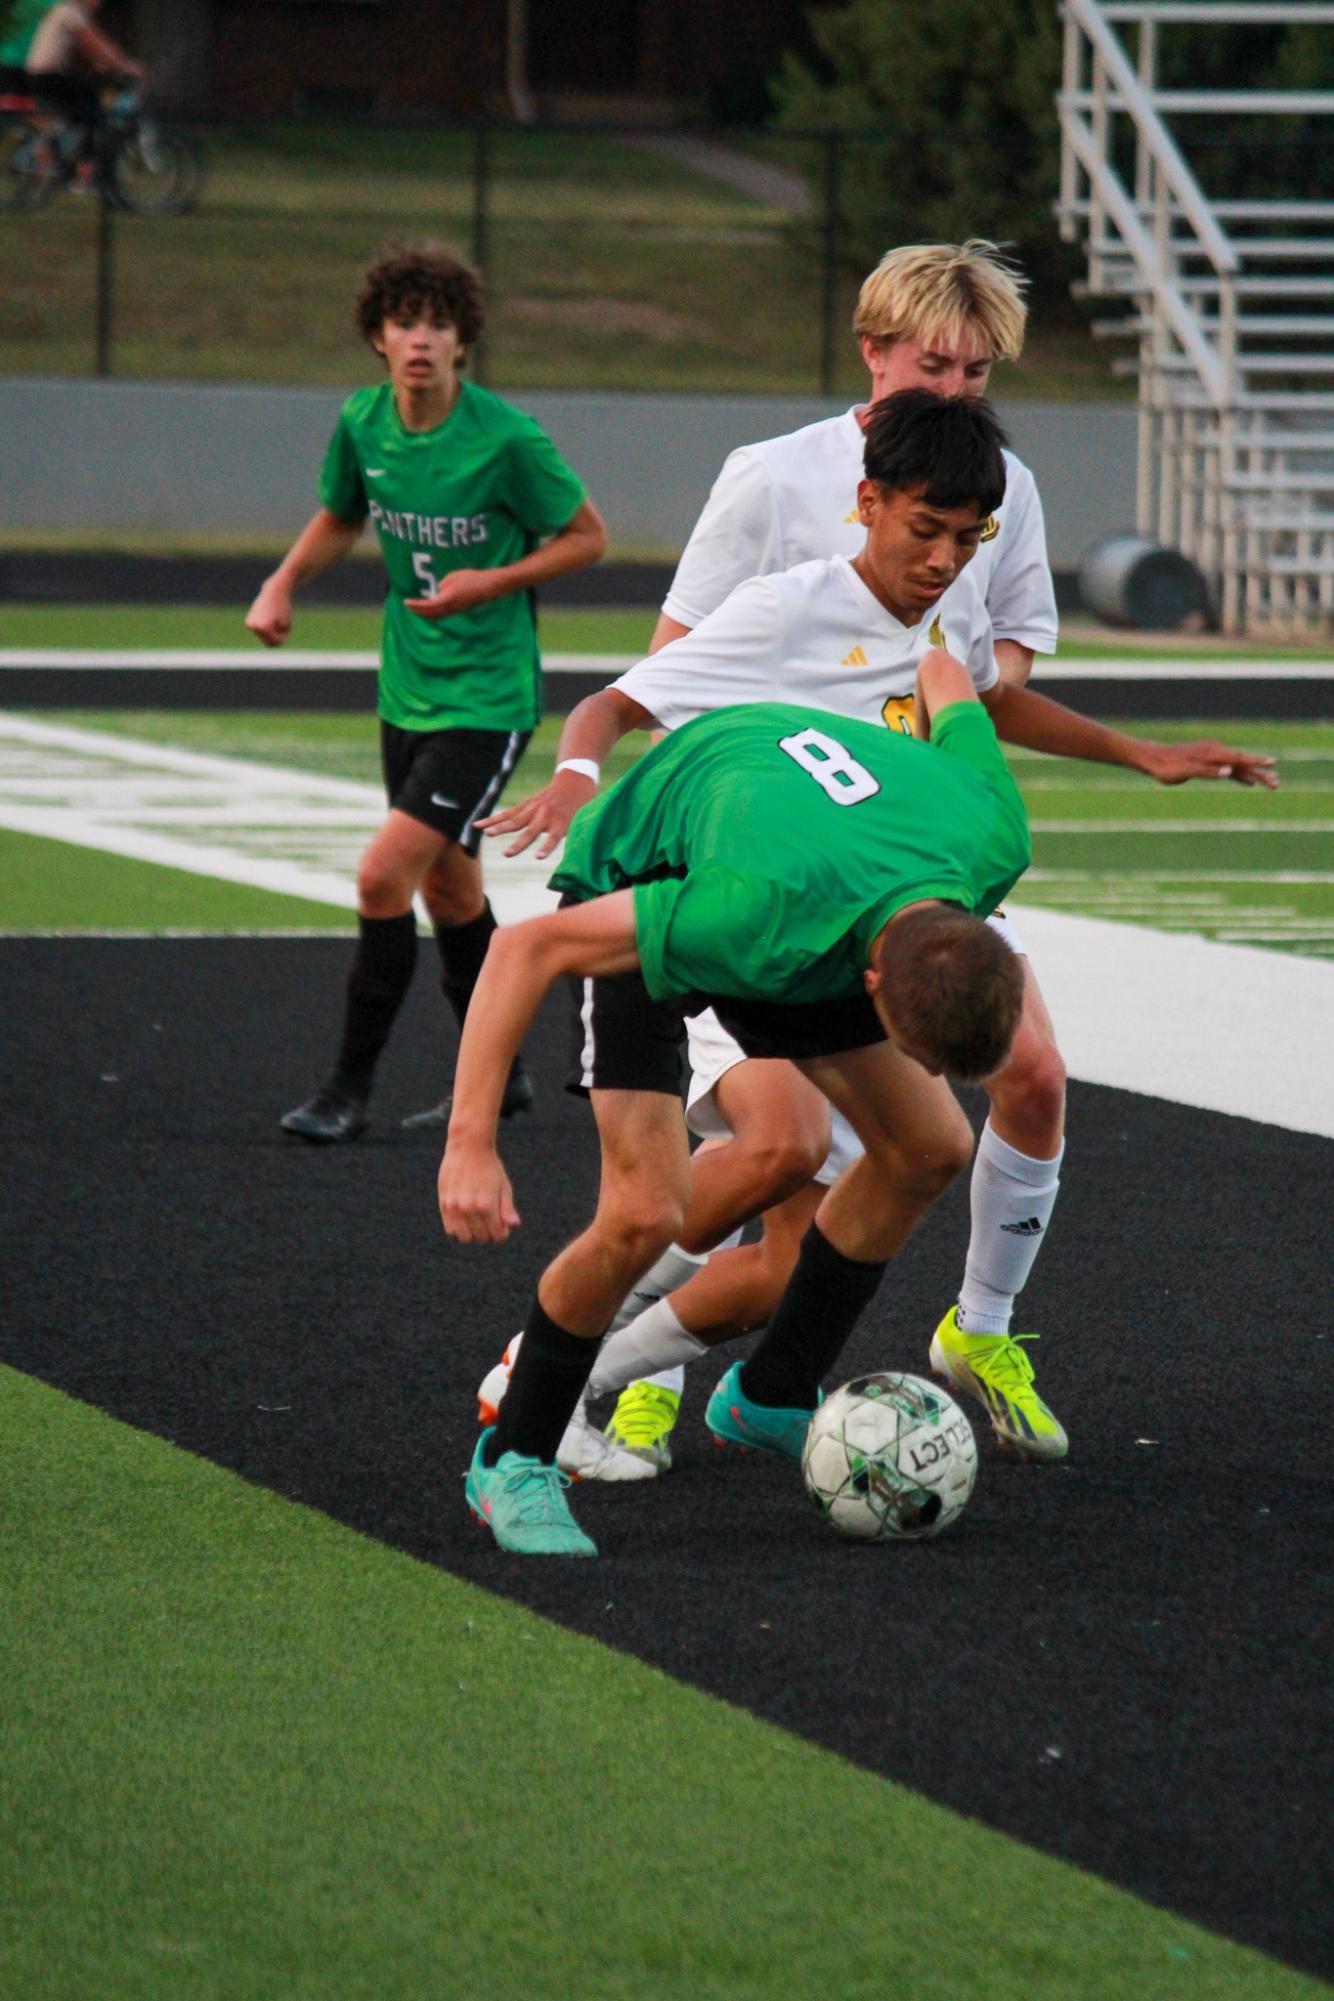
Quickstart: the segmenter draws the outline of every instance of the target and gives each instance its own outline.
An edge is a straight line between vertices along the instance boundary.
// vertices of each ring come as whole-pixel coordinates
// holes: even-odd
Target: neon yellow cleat
[[[669,1470],[672,1462],[669,1440],[679,1414],[682,1393],[648,1380],[641,1380],[627,1386],[621,1393],[605,1432],[608,1443],[643,1459],[657,1472]]]
[[[1069,1444],[1063,1427],[1033,1387],[1033,1364],[1018,1343],[1039,1338],[1032,1335],[1013,1336],[966,1333],[958,1327],[956,1306],[943,1318],[931,1342],[930,1361],[933,1371],[947,1382],[974,1395],[984,1405],[997,1438],[1027,1459],[1045,1462],[1065,1457]]]

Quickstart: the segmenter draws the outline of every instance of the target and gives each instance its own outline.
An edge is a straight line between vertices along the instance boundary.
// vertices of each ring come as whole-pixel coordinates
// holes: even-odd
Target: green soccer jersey
[[[433,430],[416,433],[403,428],[390,384],[359,390],[343,405],[320,475],[321,504],[343,520],[372,519],[388,571],[378,698],[380,716],[402,728],[427,730],[457,727],[530,730],[541,715],[540,664],[531,594],[522,590],[441,620],[426,620],[405,610],[405,599],[430,596],[450,570],[504,567],[568,524],[586,498],[583,485],[562,459],[536,421],[487,391],[465,381],[449,416]]]
[[[676,730],[643,757],[621,781],[575,816],[553,886],[583,900],[633,885],[636,938],[644,979],[653,996],[731,997],[799,1004],[861,993],[874,937],[899,909],[924,898],[943,898],[987,916],[999,903],[1031,860],[1026,814],[984,708],[962,701],[939,713],[930,745],[865,722],[778,703],[720,709]]]

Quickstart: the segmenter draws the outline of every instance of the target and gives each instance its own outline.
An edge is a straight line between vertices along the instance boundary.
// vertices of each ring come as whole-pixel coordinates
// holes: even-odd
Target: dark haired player
[[[314,1142],[347,1142],[365,1130],[374,1069],[414,972],[418,940],[412,898],[420,891],[432,922],[443,969],[443,988],[461,1026],[495,925],[477,856],[479,819],[493,808],[540,715],[540,667],[531,593],[536,585],[596,561],[605,548],[605,527],[581,484],[535,421],[460,375],[485,320],[481,280],[468,265],[441,245],[426,243],[390,253],[367,269],[356,307],[357,328],[387,366],[388,382],[355,392],[343,406],[321,471],[319,509],[257,596],[245,623],[267,646],[281,646],[292,629],[294,592],[352,550],[369,518],[377,531],[388,574],[378,694],[387,818],[361,859],[357,885],[359,938],[347,988],[342,1040],[332,1074],[310,1100],[282,1118],[283,1130]],[[502,1110],[507,1117],[528,1107],[533,1091],[517,1051]],[[444,1125],[448,1101],[405,1123]]]
[[[965,666],[1002,739],[1045,752],[1129,766],[1170,784],[1201,776],[1272,785],[1271,763],[1208,741],[1165,747],[1129,737],[1000,678],[988,610],[970,560],[1007,486],[1003,435],[985,402],[905,388],[874,406],[867,419],[858,506],[866,538],[859,554],[807,563],[744,583],[709,617],[573,711],[557,757],[577,761],[534,798],[495,817],[496,831],[523,830],[516,848],[542,834],[548,853],[589,791],[589,778],[621,733],[656,723],[670,729],[731,703],[785,699],[897,728],[910,727],[915,666],[929,646],[943,647]],[[721,1120],[701,1117],[738,1063],[755,1073],[755,1088],[776,1092],[800,1122],[809,1093],[785,1063],[761,1063],[715,1022],[709,1040],[727,1045],[712,1073],[699,1061],[697,1016],[690,1023],[695,1070],[690,1106],[691,1125],[715,1142],[693,1158],[690,1203],[678,1243],[704,1250],[750,1216],[766,1209],[764,1244],[719,1254],[678,1293],[612,1334],[592,1373],[591,1390],[601,1394],[651,1370],[677,1365],[763,1321],[779,1295],[826,1185],[856,1156],[860,1144],[835,1107],[831,1149],[828,1114],[819,1104],[810,1152],[752,1154],[730,1142]],[[1025,1350],[1002,1329],[965,1330],[951,1313],[936,1332],[932,1363],[978,1397],[999,1437],[1029,1458],[1053,1460],[1066,1452],[1065,1430],[1038,1394]],[[1047,1214],[1052,1194],[1016,1154],[1007,1163],[1017,1210],[1001,1218],[1001,1242],[985,1271],[995,1290],[1019,1291],[1036,1232],[1003,1235],[1006,1225]],[[595,1478],[629,1476],[596,1450],[600,1437],[582,1418],[562,1451],[562,1464]],[[595,981],[584,1011],[594,1033],[603,1009],[626,1006],[622,986]],[[641,1031],[638,1082],[648,1077],[651,1014]],[[1009,1064],[985,1085],[993,1100]],[[1036,985],[1024,961],[1028,1008]],[[585,1081],[600,1081],[594,1061]]]
[[[970,1155],[972,1133],[943,1076],[984,1077],[1003,1062],[1022,1010],[1023,971],[1007,943],[983,922],[1028,863],[1026,814],[965,666],[932,648],[919,666],[917,728],[931,743],[806,707],[762,702],[701,717],[670,735],[576,820],[554,883],[574,902],[495,936],[463,1039],[439,1191],[445,1230],[463,1241],[501,1242],[520,1219],[494,1142],[507,1066],[544,992],[562,973],[638,981],[656,1005],[706,998],[752,1057],[791,1059],[853,1124],[865,1150],[823,1197],[789,1284],[754,1355],[719,1382],[705,1420],[721,1439],[796,1458],[825,1376],[917,1217]],[[606,1326],[621,1299],[679,1231],[691,1190],[686,1128],[679,1096],[652,1088],[593,1091],[602,1155],[597,1211],[587,1230],[548,1267],[533,1299],[497,1425],[482,1432],[467,1478],[467,1501],[503,1547],[520,1553],[584,1556],[597,1553],[570,1516],[555,1458]],[[604,1061],[635,1060],[633,1017],[607,1016]]]

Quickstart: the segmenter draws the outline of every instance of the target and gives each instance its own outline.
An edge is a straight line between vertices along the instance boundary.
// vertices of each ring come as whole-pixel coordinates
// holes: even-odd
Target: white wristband
[[[555,768],[557,772],[570,770],[589,778],[596,786],[600,780],[600,766],[595,760],[577,757],[559,761]]]

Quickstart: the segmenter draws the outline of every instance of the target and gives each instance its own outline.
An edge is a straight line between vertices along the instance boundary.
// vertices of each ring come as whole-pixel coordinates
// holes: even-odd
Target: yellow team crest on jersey
[[[928,632],[928,642],[930,646],[947,649],[948,644],[939,614],[938,613]]]
[[[882,719],[887,727],[907,736],[914,736],[914,697],[910,695],[888,697],[882,706]]]
[[[995,539],[999,532],[999,523],[995,514],[989,514],[982,530],[980,541],[984,543]]]

